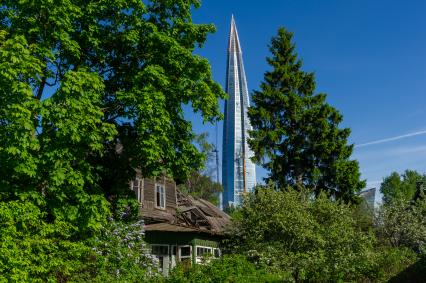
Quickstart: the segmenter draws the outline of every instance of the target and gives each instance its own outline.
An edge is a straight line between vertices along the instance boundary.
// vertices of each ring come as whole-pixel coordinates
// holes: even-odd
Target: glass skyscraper
[[[240,205],[244,194],[252,190],[256,183],[255,164],[249,159],[254,155],[247,145],[248,131],[252,129],[247,114],[247,110],[249,106],[249,97],[245,72],[243,64],[241,48],[234,18],[232,17],[231,22],[227,56],[226,91],[229,97],[225,104],[224,112],[225,116],[223,132],[222,184],[224,188],[224,192],[222,196],[222,205],[223,207]]]

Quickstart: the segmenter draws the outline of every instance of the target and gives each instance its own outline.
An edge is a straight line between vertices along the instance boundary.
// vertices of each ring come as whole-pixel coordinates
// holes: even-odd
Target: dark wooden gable
[[[184,227],[189,227],[198,231],[210,234],[223,234],[230,222],[229,216],[225,213],[209,202],[202,199],[195,198],[179,191],[176,187],[176,183],[171,179],[164,176],[153,178],[143,178],[137,171],[137,178],[141,180],[140,184],[142,199],[140,206],[140,210],[141,216],[147,224],[150,224],[163,222]],[[156,207],[156,188],[157,184],[163,186],[165,195],[165,208]],[[134,182],[130,182],[131,187]]]
[[[176,185],[174,181],[164,176],[153,178],[143,178],[142,185],[142,201],[140,204],[142,217],[147,219],[151,219],[153,222],[166,220],[172,222],[175,218],[177,205],[176,202]],[[156,185],[160,185],[164,187],[165,197],[165,208],[161,208],[156,206]]]

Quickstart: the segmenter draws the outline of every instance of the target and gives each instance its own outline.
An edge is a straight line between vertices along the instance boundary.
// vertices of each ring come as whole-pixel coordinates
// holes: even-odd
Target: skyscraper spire
[[[232,15],[231,19],[231,23],[229,39],[228,48],[228,53],[234,53],[234,52],[238,53],[242,53],[240,46],[238,34],[235,22],[233,15]]]
[[[232,14],[231,21],[228,47],[226,85],[225,89],[229,96],[228,100],[225,103],[225,117],[223,133],[223,141],[222,182],[224,187],[223,200],[223,206],[228,206],[233,205],[237,206],[241,204],[242,196],[246,193],[251,191],[255,185],[256,180],[255,171],[255,164],[249,159],[254,155],[247,145],[248,131],[252,129],[247,114],[247,110],[249,106],[249,98],[247,84],[242,57],[242,53],[235,21]]]

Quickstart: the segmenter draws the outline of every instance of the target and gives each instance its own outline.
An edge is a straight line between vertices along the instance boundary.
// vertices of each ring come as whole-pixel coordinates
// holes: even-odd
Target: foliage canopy
[[[383,195],[383,203],[388,204],[394,202],[406,202],[412,200],[414,196],[417,189],[417,185],[419,182],[426,183],[426,175],[413,170],[406,170],[404,173],[400,174],[396,172],[392,172],[389,176],[385,177],[381,183],[380,190]]]
[[[166,1],[117,0],[61,1],[22,1],[4,0],[0,5],[0,176],[0,188],[1,222],[2,251],[10,248],[9,257],[0,257],[0,267],[7,278],[20,281],[36,274],[35,278],[60,280],[57,272],[79,267],[67,260],[68,256],[77,260],[89,241],[103,231],[111,214],[116,215],[128,207],[135,207],[127,183],[135,176],[134,168],[139,168],[145,177],[164,172],[178,179],[184,179],[191,170],[200,166],[204,159],[193,143],[194,136],[190,122],[184,119],[182,105],[191,105],[207,122],[221,118],[217,101],[225,95],[218,84],[212,80],[210,66],[206,59],[193,54],[194,49],[202,45],[208,33],[215,31],[213,25],[193,24],[191,17],[191,9],[200,5],[198,0]],[[48,267],[39,264],[51,250],[51,258]],[[28,261],[21,264],[19,258],[26,252],[35,256],[24,256]],[[32,238],[35,242],[36,249],[29,246]]]
[[[253,95],[253,106],[249,108],[249,115],[253,129],[250,134],[249,143],[255,154],[254,159],[270,172],[267,180],[272,180],[282,187],[289,186],[303,186],[313,189],[317,192],[324,190],[337,197],[349,200],[358,191],[365,186],[365,181],[361,181],[358,162],[350,159],[352,152],[353,146],[346,143],[351,131],[347,128],[342,129],[338,127],[343,118],[339,112],[327,103],[325,94],[315,94],[315,83],[314,74],[301,71],[302,64],[295,51],[295,46],[292,42],[292,34],[283,28],[279,28],[277,37],[272,38],[270,46],[271,57],[266,59],[272,70],[266,72],[259,91],[255,91]]]

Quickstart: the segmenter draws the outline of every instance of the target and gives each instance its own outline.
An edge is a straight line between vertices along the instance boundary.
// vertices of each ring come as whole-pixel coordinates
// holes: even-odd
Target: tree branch
[[[43,76],[41,82],[40,86],[37,92],[36,98],[37,100],[41,100],[41,98],[43,94],[44,88],[46,84],[46,78],[47,80],[46,76]]]

